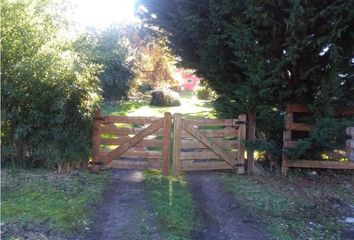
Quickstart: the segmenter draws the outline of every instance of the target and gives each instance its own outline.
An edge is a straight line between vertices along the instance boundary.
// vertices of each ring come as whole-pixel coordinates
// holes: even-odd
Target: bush
[[[205,86],[199,86],[195,91],[198,99],[203,100],[210,100],[214,98],[215,94],[209,87]]]
[[[151,102],[151,100],[152,96],[149,94],[145,94],[140,92],[136,92],[138,93],[132,94],[129,96],[129,100],[132,101],[140,103],[147,103]]]
[[[149,84],[144,83],[138,86],[138,92],[145,94],[146,93],[153,90],[153,86]]]
[[[1,126],[2,146],[7,146],[14,163],[24,167],[30,167],[42,165],[53,167],[63,163],[87,161],[90,153],[91,125],[91,117],[100,100],[98,81],[96,77],[99,71],[99,66],[87,62],[74,50],[70,41],[66,41],[60,36],[59,31],[64,25],[59,16],[53,16],[54,12],[47,13],[46,9],[51,9],[50,2],[36,1],[3,1],[1,16],[3,20],[1,30],[2,42],[1,46],[2,78]]]
[[[177,94],[170,90],[157,90],[151,93],[152,96],[150,104],[154,106],[161,106],[165,107],[174,106],[180,106],[181,104],[179,100],[177,98]]]

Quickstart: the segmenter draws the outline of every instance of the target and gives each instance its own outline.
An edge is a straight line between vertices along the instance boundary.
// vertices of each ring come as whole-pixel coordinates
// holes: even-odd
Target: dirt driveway
[[[113,170],[113,183],[110,189],[106,191],[104,199],[94,214],[92,229],[84,238],[90,240],[108,240],[112,239],[131,240],[145,239],[158,240],[162,239],[156,226],[156,222],[155,215],[146,197],[143,179],[143,172],[134,170]],[[254,221],[244,214],[233,200],[223,189],[218,179],[217,172],[195,172],[187,174],[187,179],[189,183],[189,187],[201,217],[205,225],[205,229],[192,233],[192,239],[219,240],[254,240],[267,239],[267,237]]]
[[[92,229],[83,239],[92,240],[129,240],[152,239],[157,240],[161,239],[156,227],[154,215],[150,205],[145,197],[143,178],[143,172],[135,170],[120,170],[116,169],[112,171],[113,181],[111,186],[105,193],[103,201],[96,210],[94,215]]]
[[[259,226],[260,224],[256,222],[244,213],[241,210],[238,205],[230,195],[224,191],[218,176],[218,172],[193,172],[188,174],[187,177],[193,197],[197,205],[199,213],[204,220],[206,226],[204,230],[194,234],[193,239],[208,240],[263,240],[268,238]]]

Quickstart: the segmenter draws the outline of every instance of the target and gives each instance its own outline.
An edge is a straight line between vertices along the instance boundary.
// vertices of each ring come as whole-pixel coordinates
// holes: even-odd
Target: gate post
[[[281,173],[283,176],[287,176],[288,169],[287,165],[288,157],[286,151],[287,150],[285,147],[287,141],[291,141],[292,137],[292,132],[287,129],[287,126],[290,126],[293,121],[293,112],[289,111],[288,107],[287,107],[285,116],[284,121],[285,129],[283,133],[283,147],[282,160]]]
[[[246,139],[246,126],[247,116],[244,114],[240,114],[238,117],[238,119],[241,123],[239,127],[239,139],[238,158],[238,162],[243,165],[238,167],[237,168],[237,174],[244,174],[245,172],[245,146],[244,142]]]
[[[98,162],[99,158],[100,141],[99,130],[101,123],[101,116],[100,111],[96,111],[94,114],[93,120],[93,124],[92,141],[92,161],[94,164]]]
[[[175,176],[179,176],[181,173],[181,166],[180,153],[181,133],[182,129],[181,128],[182,114],[178,113],[175,113],[173,117],[174,126],[173,139],[173,164],[172,162],[173,168],[173,175]]]
[[[171,113],[167,112],[164,113],[163,132],[163,138],[162,157],[162,174],[165,176],[167,176],[169,171],[169,165],[170,149],[171,129],[172,116]]]
[[[253,143],[253,145],[255,141],[256,125],[256,113],[254,112],[249,112],[248,115],[248,121],[247,136],[247,140]],[[252,175],[254,171],[254,152],[253,148],[247,150],[247,173],[248,175]]]

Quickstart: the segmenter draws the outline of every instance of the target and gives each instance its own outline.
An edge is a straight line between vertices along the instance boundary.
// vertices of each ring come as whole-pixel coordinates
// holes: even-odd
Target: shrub
[[[151,102],[151,100],[152,96],[149,94],[144,94],[140,92],[138,92],[134,94],[130,94],[129,99],[131,101],[137,102],[140,103],[147,103]]]
[[[144,83],[138,86],[138,91],[144,94],[148,92],[153,90],[153,86],[149,84]]]
[[[61,20],[60,16],[53,16],[55,11],[46,12],[53,7],[50,2],[37,0],[39,1],[8,1],[2,2],[2,9],[1,16],[3,20],[1,30],[2,42],[1,46],[2,78],[1,126],[2,146],[8,146],[15,164],[30,167],[37,165],[57,166],[58,164],[82,161],[87,160],[90,153],[91,125],[91,115],[99,103],[100,99],[98,81],[96,77],[99,71],[99,66],[87,62],[74,50],[70,41],[63,39],[58,32],[65,26]]]
[[[205,86],[199,86],[195,91],[198,99],[203,100],[210,100],[214,98],[215,94],[209,87]]]
[[[154,106],[162,106],[166,107],[171,106],[180,106],[181,104],[179,100],[177,98],[177,94],[170,90],[157,90],[152,92],[152,96],[150,104]]]

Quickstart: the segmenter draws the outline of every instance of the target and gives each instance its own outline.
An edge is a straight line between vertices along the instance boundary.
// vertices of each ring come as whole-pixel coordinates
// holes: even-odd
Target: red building
[[[184,91],[192,91],[199,85],[200,79],[195,75],[193,70],[180,69],[176,69],[174,76],[175,78],[179,83],[179,90]]]

